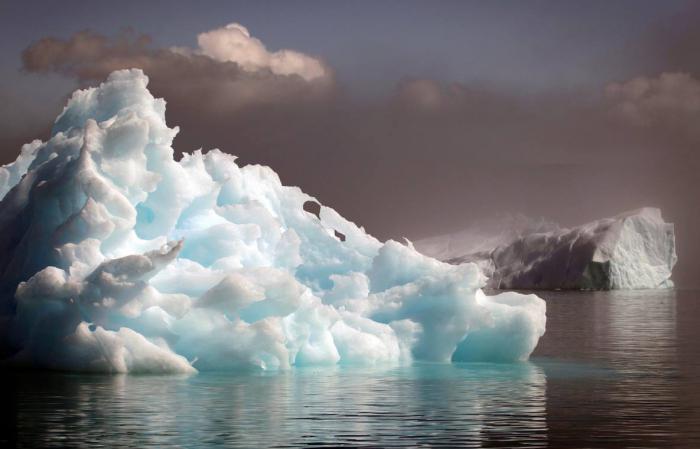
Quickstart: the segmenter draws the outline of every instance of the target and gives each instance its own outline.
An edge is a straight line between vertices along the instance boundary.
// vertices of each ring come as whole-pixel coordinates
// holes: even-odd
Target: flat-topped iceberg
[[[5,365],[105,372],[193,372],[199,369],[286,368],[293,365],[401,363],[411,361],[526,360],[545,330],[545,304],[538,296],[509,293],[488,297],[480,291],[486,280],[475,264],[450,265],[420,254],[409,244],[380,242],[330,208],[317,205],[317,214],[305,211],[305,204],[319,202],[296,187],[284,186],[271,168],[255,165],[239,167],[232,156],[216,150],[187,154],[175,162],[171,145],[178,130],[166,127],[164,100],[154,98],[147,89],[148,78],[139,70],[116,71],[100,87],[76,91],[55,123],[49,141],[26,144],[16,162],[0,169],[0,325],[1,356]]]
[[[505,289],[639,289],[666,288],[674,285],[670,279],[676,260],[674,225],[663,220],[659,209],[647,207],[569,229],[559,227],[550,223],[538,222],[537,226],[520,227],[510,232],[502,232],[492,238],[493,246],[459,254],[459,248],[469,248],[468,239],[472,234],[465,232],[458,236],[447,235],[416,242],[417,248],[426,254],[433,255],[449,262],[459,264],[469,261],[477,263],[490,278],[489,287]]]

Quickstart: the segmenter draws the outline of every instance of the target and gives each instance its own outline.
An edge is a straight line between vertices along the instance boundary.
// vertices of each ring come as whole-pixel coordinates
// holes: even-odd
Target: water
[[[35,373],[4,373],[4,407],[12,416],[2,421],[3,439],[19,446],[64,447],[339,447],[616,447],[700,447],[700,292],[678,291],[643,292],[583,293],[541,292],[548,304],[547,332],[529,362],[512,364],[417,365],[390,369],[330,368],[300,369],[279,373],[209,373],[191,377],[163,376],[105,376]]]

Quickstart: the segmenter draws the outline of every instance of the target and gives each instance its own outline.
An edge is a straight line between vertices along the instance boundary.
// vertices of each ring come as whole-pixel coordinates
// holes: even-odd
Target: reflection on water
[[[424,365],[386,370],[337,368],[303,369],[272,375],[203,374],[189,378],[142,376],[55,376],[38,378],[22,376],[14,380],[18,386],[18,440],[23,443],[45,446],[79,446],[92,445],[144,447],[222,445],[248,448],[338,444],[388,446],[445,445],[482,446],[492,439],[517,445],[522,441],[546,443],[545,377],[542,370],[532,363],[513,365]]]
[[[698,378],[700,359],[697,342],[700,335],[700,309],[693,307],[700,299],[698,292],[663,290],[659,291],[626,291],[586,293],[545,292],[548,308],[548,327],[546,336],[536,350],[532,360],[544,368],[547,377],[548,439],[551,447],[700,447],[700,441],[697,393],[700,389]],[[561,370],[555,360],[570,360],[582,369]],[[584,363],[596,367],[596,375],[583,369]],[[683,393],[684,388],[695,392],[695,400]],[[689,314],[680,314],[689,306]]]
[[[698,401],[700,314],[696,292],[657,291],[617,293],[542,293],[548,303],[548,330],[529,363],[444,365],[424,364],[390,369],[308,368],[268,374],[202,374],[188,378],[167,376],[95,376],[39,373],[5,373],[1,381],[14,419],[3,421],[3,438],[21,446],[64,447],[102,446],[107,447],[298,447],[303,446],[438,447],[700,447]]]

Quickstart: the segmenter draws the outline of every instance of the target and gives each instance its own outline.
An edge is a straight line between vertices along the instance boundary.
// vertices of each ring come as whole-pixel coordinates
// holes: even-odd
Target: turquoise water
[[[413,447],[700,447],[700,295],[696,292],[658,291],[617,293],[540,293],[548,302],[548,331],[529,362],[509,364],[420,364],[395,368],[307,368],[275,373],[205,373],[190,377],[162,376],[109,376],[33,373],[4,373],[3,383],[11,418],[3,422],[3,440],[20,446],[67,447]]]

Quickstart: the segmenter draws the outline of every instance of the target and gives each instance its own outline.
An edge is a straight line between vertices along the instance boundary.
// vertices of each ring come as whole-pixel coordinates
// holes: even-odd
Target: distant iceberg
[[[569,229],[561,228],[553,223],[520,219],[509,230],[500,229],[488,238],[480,238],[481,247],[473,246],[475,232],[465,231],[458,234],[435,237],[415,242],[416,248],[426,254],[454,264],[476,262],[490,279],[488,286],[499,289],[573,289],[594,290],[672,288],[671,274],[677,259],[673,224],[664,222],[659,209],[647,207]]]
[[[481,360],[526,360],[545,331],[545,302],[536,296],[505,293],[490,297],[481,293],[486,279],[475,264],[447,264],[418,253],[411,245],[390,241],[382,243],[296,187],[283,186],[273,169],[255,165],[239,167],[232,156],[216,150],[187,154],[175,162],[171,145],[178,130],[165,124],[165,100],[154,98],[147,89],[148,78],[139,69],[114,72],[100,87],[76,91],[53,126],[50,141],[25,144],[17,161],[0,169],[0,354],[4,365],[101,372],[191,372],[210,369],[283,369],[295,365],[353,364],[389,364],[423,360],[443,362]]]

